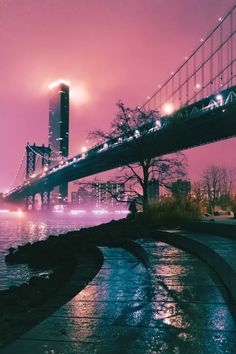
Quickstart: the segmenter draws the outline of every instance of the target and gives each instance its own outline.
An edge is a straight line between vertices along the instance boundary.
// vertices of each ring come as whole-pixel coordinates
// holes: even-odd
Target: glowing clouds
[[[56,81],[52,83],[51,83],[48,85],[49,89],[52,89],[56,87],[61,85],[62,84],[68,86],[70,86],[70,81],[66,81],[62,79],[60,79]]]
[[[51,90],[61,85],[65,85],[69,87],[70,93],[70,103],[75,106],[82,105],[88,103],[90,100],[90,96],[84,84],[80,83],[81,84],[74,84],[67,80],[60,79],[56,81],[48,84],[47,85],[48,89]]]
[[[71,104],[76,105],[82,105],[88,103],[90,100],[90,96],[87,90],[84,86],[85,85],[80,84],[80,85],[71,86],[70,91],[70,100]]]

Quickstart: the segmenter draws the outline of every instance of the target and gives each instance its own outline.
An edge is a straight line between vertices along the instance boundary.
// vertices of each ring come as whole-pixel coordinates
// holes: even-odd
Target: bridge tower
[[[30,179],[34,178],[35,174],[46,171],[49,168],[50,162],[51,149],[50,146],[47,147],[43,145],[41,146],[36,146],[36,144],[31,145],[28,143],[26,147],[26,180],[30,182]],[[50,190],[45,190],[40,192],[41,198],[42,208],[48,208],[50,201]],[[26,210],[30,210],[34,209],[35,194],[31,194],[26,197]],[[39,160],[39,166],[38,166],[38,160]]]

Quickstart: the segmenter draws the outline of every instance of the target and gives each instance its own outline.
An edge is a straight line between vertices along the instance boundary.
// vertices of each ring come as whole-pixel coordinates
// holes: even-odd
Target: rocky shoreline
[[[74,237],[72,241],[69,234],[61,236],[51,236],[45,241],[36,242],[32,245],[21,246],[16,250],[11,249],[9,253],[6,257],[6,261],[12,263],[26,263],[32,267],[45,269],[41,276],[33,277],[28,282],[18,286],[12,286],[8,289],[0,292],[0,348],[18,337],[35,325],[47,317],[58,308],[68,301],[87,285],[87,284],[97,273],[102,265],[103,261],[102,254],[96,246],[88,245]]]

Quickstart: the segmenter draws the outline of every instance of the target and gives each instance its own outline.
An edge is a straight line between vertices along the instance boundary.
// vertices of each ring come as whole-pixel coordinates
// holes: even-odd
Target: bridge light
[[[156,120],[156,127],[159,128],[161,127],[161,121],[160,120]]]
[[[140,137],[140,133],[139,130],[135,130],[134,134],[135,138],[139,138]]]
[[[216,99],[219,104],[219,105],[223,105],[223,96],[221,94],[217,94],[215,98],[216,98]]]
[[[82,154],[83,153],[87,152],[87,147],[85,146],[84,145],[81,149]]]
[[[197,85],[196,83],[196,89],[200,89],[201,87],[202,86],[198,83]]]
[[[108,148],[108,144],[106,142],[103,147],[105,150]]]
[[[165,114],[169,115],[173,113],[174,109],[173,105],[169,103],[166,103],[163,108],[163,110]]]

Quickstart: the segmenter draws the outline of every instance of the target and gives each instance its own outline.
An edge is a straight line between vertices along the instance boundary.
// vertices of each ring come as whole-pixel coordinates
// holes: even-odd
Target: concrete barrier
[[[205,233],[231,238],[236,240],[236,224],[230,224],[211,221],[206,221],[202,222],[195,222],[186,224],[185,227],[188,230],[195,232]]]

